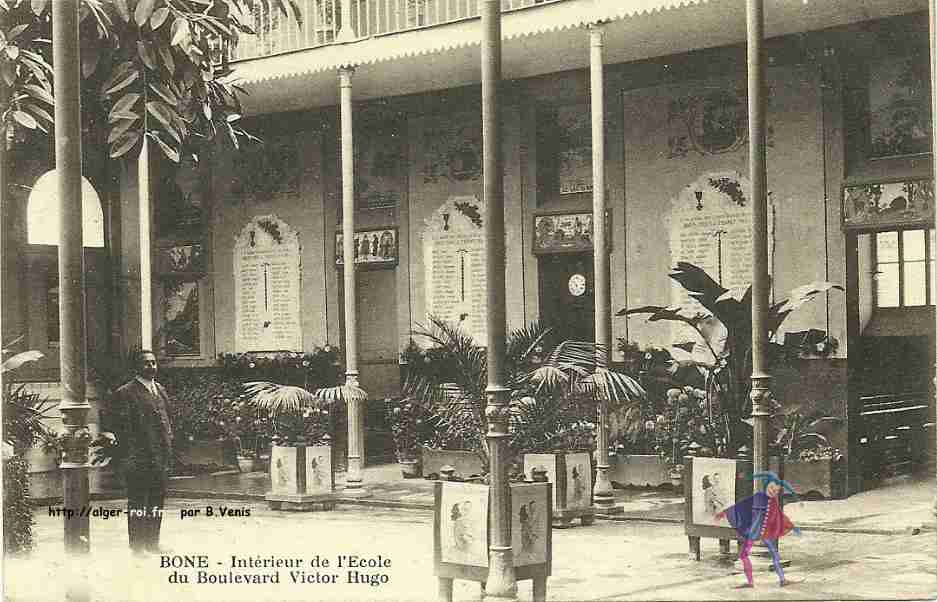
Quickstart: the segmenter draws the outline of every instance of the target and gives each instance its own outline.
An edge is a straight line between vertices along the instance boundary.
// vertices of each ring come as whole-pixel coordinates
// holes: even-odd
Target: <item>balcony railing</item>
[[[342,26],[342,0],[298,0],[303,23],[301,27],[274,7],[268,11],[262,3],[255,3],[254,22],[255,36],[242,36],[237,47],[232,53],[231,60],[240,60],[317,47],[334,43]],[[480,0],[348,0],[351,8],[351,27],[355,40],[454,22],[479,16]],[[559,2],[564,0],[502,0],[502,10],[506,12],[543,4]]]

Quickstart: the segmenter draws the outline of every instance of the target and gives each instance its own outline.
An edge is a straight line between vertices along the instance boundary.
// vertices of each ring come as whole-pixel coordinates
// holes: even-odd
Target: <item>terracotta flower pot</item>
[[[244,473],[255,472],[255,457],[250,456],[237,455],[237,462],[240,472]]]
[[[406,459],[400,459],[398,462],[401,468],[402,476],[406,479],[417,478],[422,476],[422,464],[419,458],[410,458]]]

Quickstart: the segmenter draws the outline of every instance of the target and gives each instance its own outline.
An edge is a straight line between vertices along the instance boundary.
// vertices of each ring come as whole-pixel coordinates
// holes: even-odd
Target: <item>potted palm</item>
[[[317,388],[312,390],[300,386],[279,384],[267,381],[254,381],[243,384],[244,396],[260,414],[267,416],[271,422],[273,434],[270,461],[271,491],[264,497],[272,509],[305,510],[330,509],[334,506],[334,483],[330,431],[330,410],[335,404],[366,400],[366,393],[357,386],[343,385]]]
[[[570,518],[591,513],[591,451],[594,447],[596,406],[607,401],[616,407],[637,403],[644,393],[637,381],[622,373],[609,370],[604,360],[606,353],[593,343],[578,341],[553,341],[553,329],[534,323],[511,333],[506,346],[507,386],[511,392],[511,450],[527,474],[535,468],[544,468],[553,479],[556,492],[568,482],[554,505],[554,516],[567,524]],[[431,326],[415,332],[434,345],[419,357],[410,358],[408,379],[404,391],[408,399],[432,408],[437,442],[457,444],[480,459],[479,471],[486,471],[488,465],[485,415],[487,376],[486,351],[455,325],[431,317]],[[431,474],[432,470],[424,449],[424,473]],[[568,507],[570,514],[563,514],[568,496],[576,501]]]

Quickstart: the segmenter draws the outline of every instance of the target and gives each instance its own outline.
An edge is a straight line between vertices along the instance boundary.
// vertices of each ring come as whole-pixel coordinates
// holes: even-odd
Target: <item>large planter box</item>
[[[624,487],[630,486],[641,487],[656,487],[670,483],[670,466],[657,455],[610,455],[610,466],[609,477],[612,483]]]
[[[594,521],[595,509],[592,498],[592,482],[591,455],[587,452],[568,452],[566,453],[524,454],[524,472],[528,479],[533,480],[535,469],[545,470],[548,482],[553,483],[553,522],[556,527],[570,527],[572,518],[580,518],[582,525],[589,525]]]
[[[200,465],[237,466],[235,442],[228,440],[219,441],[192,441],[178,447],[176,451],[178,459],[185,464]]]
[[[475,580],[484,586],[489,574],[489,545],[494,527],[491,520],[491,491],[489,486],[481,484],[437,481],[434,488],[434,573],[437,577],[440,599],[452,601],[453,579]],[[510,484],[511,509],[510,514],[514,573],[516,580],[533,579],[533,600],[545,600],[547,580],[552,570],[551,484],[542,482]]]
[[[332,451],[329,445],[295,447],[291,446],[273,446],[271,450],[270,467],[271,491],[264,497],[272,510],[331,510],[335,506],[334,477],[331,456]]]
[[[429,478],[439,478],[441,468],[448,465],[455,469],[455,475],[463,479],[473,475],[481,475],[484,471],[484,464],[482,458],[476,453],[471,451],[443,450],[423,447],[422,452],[423,475]]]
[[[829,459],[812,462],[806,462],[786,460],[784,467],[784,478],[799,496],[804,497],[820,495],[828,499],[841,499],[845,497],[845,461],[835,462]]]

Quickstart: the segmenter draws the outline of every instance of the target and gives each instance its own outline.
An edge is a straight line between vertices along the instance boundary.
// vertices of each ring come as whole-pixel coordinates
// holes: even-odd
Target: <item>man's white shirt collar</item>
[[[135,378],[148,389],[154,396],[158,397],[158,391],[156,385],[156,381],[153,379],[148,380],[139,375]]]

